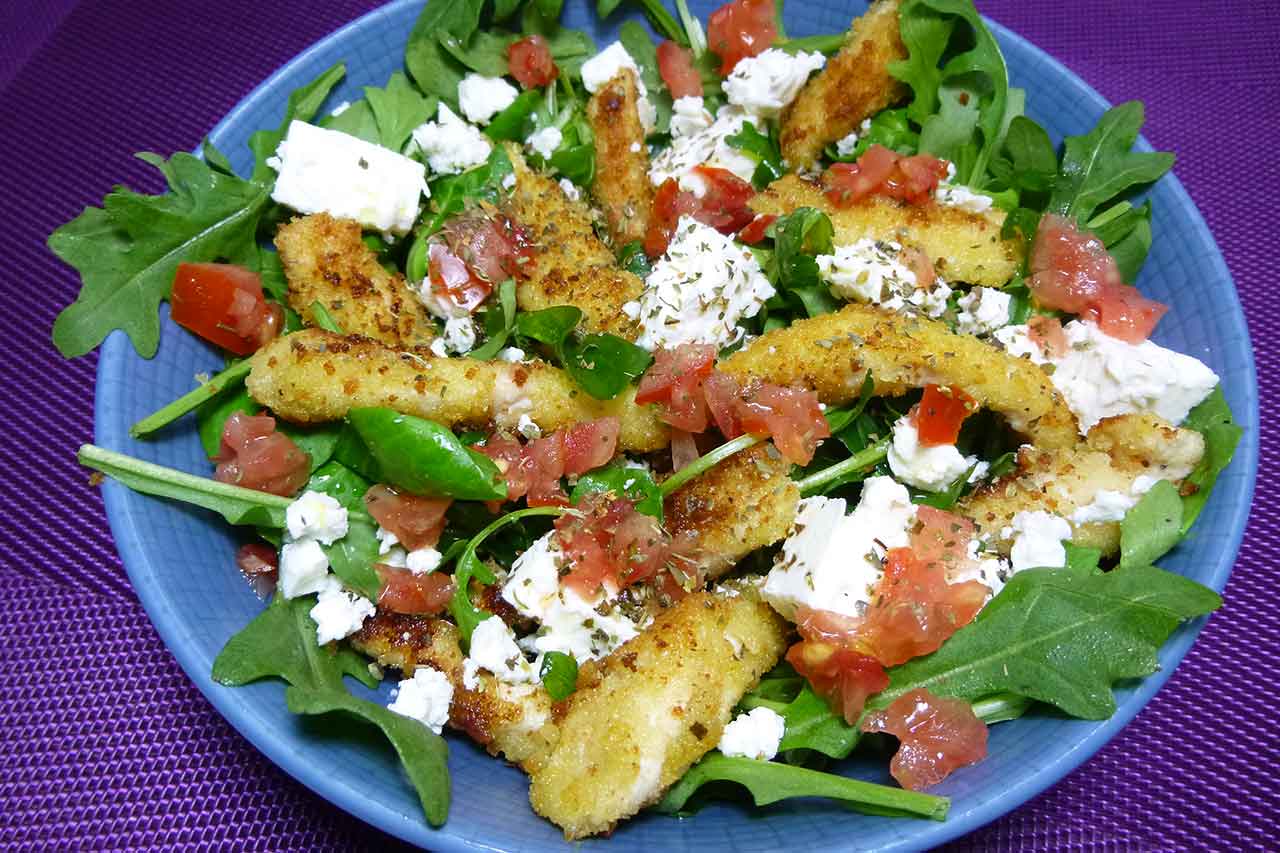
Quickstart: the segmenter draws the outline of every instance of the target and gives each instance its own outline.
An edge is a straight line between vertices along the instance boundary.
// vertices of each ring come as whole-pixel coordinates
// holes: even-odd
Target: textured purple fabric
[[[94,357],[65,362],[47,341],[54,314],[74,297],[78,283],[43,247],[46,234],[119,182],[155,191],[155,173],[130,157],[135,150],[187,150],[238,100],[290,56],[374,4],[369,0],[286,3],[179,0],[29,0],[0,9],[0,177],[6,215],[0,231],[0,334],[7,351],[0,363],[4,424],[0,447],[0,549],[5,603],[0,623],[0,847],[7,849],[395,849],[397,843],[329,806],[273,767],[216,714],[163,648],[131,590],[115,552],[98,497],[74,461],[74,447],[91,437]],[[952,846],[956,850],[1264,849],[1280,839],[1274,723],[1280,626],[1273,600],[1280,583],[1280,532],[1265,509],[1254,517],[1226,594],[1226,603],[1165,689],[1127,729],[1083,768],[1019,810]],[[1240,288],[1255,341],[1264,411],[1278,396],[1280,310],[1271,299],[1275,187],[1280,184],[1280,161],[1268,151],[1280,119],[1280,17],[1262,0],[1225,0],[1219,3],[985,0],[983,10],[1059,58],[1113,101],[1140,97],[1148,106],[1147,138],[1179,156],[1177,172],[1205,214]],[[1280,496],[1274,421],[1264,428],[1258,506],[1270,507]]]

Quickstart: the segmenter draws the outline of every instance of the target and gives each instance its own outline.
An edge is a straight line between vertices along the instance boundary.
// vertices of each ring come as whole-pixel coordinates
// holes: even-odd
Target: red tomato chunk
[[[871,195],[880,195],[913,205],[931,204],[939,182],[947,175],[946,162],[926,153],[905,157],[879,144],[870,147],[853,163],[835,163],[823,174],[822,181],[828,199],[837,207],[848,207]]]
[[[674,98],[687,97],[702,97],[703,89],[701,77],[694,65],[692,50],[682,47],[667,39],[657,47],[657,58],[660,75]]]
[[[524,89],[540,88],[550,84],[559,75],[559,70],[555,63],[548,43],[545,37],[535,34],[515,41],[507,48],[509,72]]]
[[[216,460],[215,479],[221,482],[287,497],[294,494],[305,485],[309,477],[310,459],[288,436],[275,431],[275,419],[269,416],[252,416],[237,412],[226,420],[221,440],[221,448]]]
[[[386,485],[378,484],[368,489],[363,499],[370,514],[381,527],[393,533],[407,550],[435,547],[446,524],[445,514],[452,503],[452,498],[429,498],[400,492]]]
[[[375,562],[374,567],[382,584],[377,603],[380,608],[403,614],[416,615],[434,615],[444,611],[456,590],[452,577],[438,572],[430,572],[418,575],[405,568],[398,568]]]
[[[720,75],[727,76],[741,59],[758,55],[770,47],[778,36],[775,10],[773,0],[734,0],[711,13],[708,20],[707,33],[708,46],[721,60]]]
[[[563,476],[577,476],[608,463],[615,454],[621,422],[615,417],[609,416],[569,427],[523,445],[516,439],[497,435],[492,436],[474,449],[494,460],[507,483],[507,501],[514,501],[526,495],[528,506],[564,505],[568,497],[561,488],[560,481]]]
[[[920,790],[937,784],[958,768],[976,763],[987,755],[988,728],[974,713],[970,704],[962,700],[935,696],[922,689],[915,689],[904,694],[884,709],[870,714],[860,727],[865,732],[886,732],[900,738],[900,746],[890,765],[890,773],[905,789]]]
[[[748,206],[755,193],[753,186],[726,169],[701,165],[692,170],[693,180],[701,181],[702,195],[689,190],[681,189],[676,179],[670,178],[663,182],[655,194],[651,209],[651,216],[644,243],[646,254],[655,259],[666,252],[681,217],[688,216],[727,235],[732,235],[753,222],[755,215]]]
[[[759,214],[751,222],[739,231],[737,238],[740,242],[749,245],[754,245],[763,241],[767,237],[767,228],[776,221],[778,217],[772,214]]]
[[[237,265],[209,263],[183,263],[178,266],[169,299],[171,306],[171,318],[178,324],[207,340],[237,355],[249,355],[278,335],[283,322],[283,308],[265,300],[259,275]]]
[[[826,611],[816,611],[801,607],[797,613],[797,623],[803,639],[787,652],[786,659],[810,684],[817,694],[829,700],[851,726],[856,724],[869,697],[888,687],[889,680],[880,662],[864,652],[849,646],[848,640],[856,635],[859,620]]]
[[[602,586],[610,596],[629,586],[654,577],[665,565],[669,551],[669,539],[653,517],[636,511],[633,501],[612,498],[605,493],[594,493],[585,497],[579,505],[580,514],[562,516],[555,521],[556,538],[571,567],[564,583],[585,598],[593,596]]]
[[[925,387],[920,403],[910,412],[910,419],[919,432],[919,443],[925,446],[954,445],[957,439],[964,420],[977,409],[976,401],[966,393],[958,389],[930,384]]]

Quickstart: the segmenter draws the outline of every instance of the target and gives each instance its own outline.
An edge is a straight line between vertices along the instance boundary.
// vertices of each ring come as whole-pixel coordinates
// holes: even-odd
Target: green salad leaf
[[[351,696],[343,684],[343,675],[353,676],[369,687],[375,686],[365,658],[349,648],[337,644],[324,649],[317,645],[317,627],[308,614],[315,600],[311,595],[287,601],[278,595],[268,608],[237,634],[230,638],[213,663],[212,678],[222,685],[238,686],[274,676],[287,682],[286,699],[290,712],[310,715],[340,712],[377,726],[390,741],[417,793],[425,817],[432,826],[443,825],[449,809],[450,787],[445,740],[420,722],[395,713],[381,705]]]
[[[1173,548],[1182,538],[1181,524],[1183,512],[1182,501],[1175,486],[1170,481],[1160,480],[1126,514],[1121,522],[1120,567],[1149,565]]]
[[[497,290],[496,305],[491,303],[484,313],[487,337],[486,342],[468,353],[469,357],[481,360],[492,360],[505,347],[508,339],[515,327],[517,312],[516,306],[515,283],[513,279],[507,279],[500,284]]]
[[[1204,437],[1205,451],[1200,463],[1184,481],[1184,486],[1194,486],[1195,490],[1183,497],[1183,512],[1181,528],[1185,535],[1200,513],[1208,499],[1219,475],[1230,463],[1244,430],[1235,421],[1219,386],[1209,396],[1190,412],[1183,424],[1184,428],[1196,430]]]
[[[576,688],[579,667],[576,660],[570,655],[556,651],[548,651],[544,656],[539,675],[541,681],[553,701],[561,701],[573,693]]]
[[[348,419],[389,484],[418,495],[485,501],[506,498],[506,486],[495,464],[486,456],[462,444],[451,430],[437,423],[380,407],[357,407],[348,411]]]
[[[376,602],[382,585],[373,565],[379,558],[379,542],[376,536],[377,525],[368,514],[363,499],[372,484],[358,474],[337,462],[330,461],[318,469],[311,477],[306,486],[306,490],[320,492],[333,498],[348,511],[348,532],[342,538],[323,548],[333,571],[345,585]]]
[[[867,131],[859,129],[857,142],[850,153],[841,156],[833,145],[827,152],[832,160],[849,162],[854,161],[873,145],[878,144],[904,155],[912,155],[918,152],[920,145],[919,134],[913,130],[909,122],[906,108],[883,110],[871,118]]]
[[[404,73],[398,71],[393,74],[384,88],[365,87],[364,92],[378,131],[377,143],[394,151],[400,151],[409,138],[412,131],[435,115],[438,101],[435,97],[425,96],[411,83]]]
[[[457,87],[465,75],[465,67],[446,51],[441,42],[442,38],[451,37],[462,42],[467,42],[478,29],[484,0],[428,0],[410,33],[406,47],[405,62],[410,75],[421,90],[429,95],[433,95],[453,107],[457,107]]]
[[[745,121],[738,133],[727,136],[725,141],[756,161],[757,165],[752,177],[752,183],[756,190],[762,190],[772,182],[782,177],[786,172],[783,162],[776,127],[768,134],[762,133],[751,121]]]
[[[274,184],[275,174],[265,161],[272,156],[285,136],[292,120],[311,121],[335,86],[345,77],[346,69],[344,63],[336,63],[307,84],[293,91],[289,96],[282,121],[276,129],[257,131],[250,136],[249,145],[255,160],[251,176],[252,181],[269,187]]]
[[[224,391],[237,387],[243,388],[243,382],[251,367],[251,362],[247,359],[232,364],[187,393],[131,426],[130,435],[135,438],[140,438],[155,432],[186,414],[201,407],[222,395]],[[216,450],[208,455],[216,455]]]
[[[834,230],[829,217],[818,209],[803,207],[777,219],[770,227],[774,235],[774,249],[764,265],[765,273],[778,289],[766,305],[771,316],[778,314],[812,317],[834,311],[840,306],[820,277],[816,255],[832,253]]]
[[[379,144],[380,134],[376,118],[368,100],[360,99],[351,103],[339,113],[327,115],[320,119],[319,126],[348,134],[373,144]]]
[[[663,517],[662,491],[647,469],[627,465],[619,459],[580,476],[570,496],[571,503],[578,504],[588,494],[598,492],[612,492],[615,496],[634,501],[639,512],[651,515],[661,521]]]
[[[530,339],[550,347],[575,382],[594,398],[603,400],[612,399],[647,369],[653,358],[649,352],[617,336],[599,333],[586,335],[579,340],[575,338],[574,331],[583,316],[581,310],[572,306],[554,306],[549,308],[519,314],[514,327],[518,337]]]

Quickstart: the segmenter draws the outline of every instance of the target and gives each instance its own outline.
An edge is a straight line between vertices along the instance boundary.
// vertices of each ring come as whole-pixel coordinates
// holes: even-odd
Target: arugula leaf
[[[828,156],[834,161],[853,162],[874,144],[882,145],[904,155],[913,155],[919,151],[919,134],[912,129],[905,108],[883,110],[871,118],[867,131],[859,130],[858,140],[852,151],[846,155],[841,156],[834,145],[827,149]]]
[[[512,172],[511,162],[504,148],[499,145],[494,148],[485,164],[457,175],[441,176],[430,183],[431,193],[428,213],[417,228],[418,238],[413,247],[413,252],[420,252],[420,269],[411,270],[412,256],[406,264],[406,275],[410,275],[410,280],[421,281],[426,273],[426,237],[438,231],[448,219],[463,210],[468,200],[477,200],[498,203],[502,179]],[[414,279],[413,274],[419,272],[420,276]]]
[[[833,250],[833,227],[828,216],[817,209],[802,207],[778,219],[771,227],[774,233],[775,249],[764,265],[765,274],[776,284],[778,293],[766,304],[772,314],[782,310],[809,317],[834,311],[839,304],[820,277],[816,257],[820,254],[830,254]]]
[[[341,335],[343,333],[336,321],[329,313],[321,300],[314,300],[309,307],[313,325],[321,329],[332,333]]]
[[[414,129],[432,117],[438,105],[438,99],[424,96],[412,85],[404,73],[398,71],[393,74],[384,88],[364,87],[364,93],[378,130],[378,143],[394,151],[400,151]]]
[[[781,708],[774,708],[785,720],[785,733],[779,749],[783,751],[795,749],[810,749],[831,757],[840,758],[848,756],[860,738],[859,729],[847,725],[841,717],[833,713],[829,703],[813,691],[811,685],[805,680],[794,699]]]
[[[459,63],[466,68],[488,77],[502,77],[508,73],[507,48],[520,37],[514,34],[499,31],[477,30],[467,39],[463,40],[447,32],[440,33],[439,40],[442,47]]]
[[[761,190],[785,174],[779,142],[775,128],[769,135],[760,132],[752,122],[746,121],[738,133],[726,137],[726,143],[737,148],[756,161],[757,165],[752,177],[752,183],[756,190]]]
[[[1168,481],[1160,480],[1125,515],[1121,522],[1120,569],[1133,565],[1149,565],[1173,548],[1182,537],[1181,522],[1183,513],[1182,502],[1174,485]]]
[[[229,640],[213,663],[212,678],[222,685],[238,686],[273,676],[289,683],[285,698],[291,713],[321,714],[339,710],[379,727],[391,743],[417,793],[424,815],[433,826],[440,826],[447,816],[450,794],[446,743],[421,722],[393,713],[383,706],[351,696],[343,684],[343,675],[351,675],[370,687],[375,686],[365,658],[341,644],[323,650],[316,643],[316,626],[308,614],[315,600],[309,596],[286,600],[278,595],[267,609]]]
[[[661,521],[663,517],[662,491],[647,470],[626,465],[621,460],[615,460],[606,465],[580,476],[570,496],[570,502],[576,506],[587,494],[599,492],[611,492],[615,495],[635,502],[637,511],[653,516]]]
[[[353,471],[337,462],[330,461],[324,465],[311,476],[305,489],[327,494],[348,510],[348,533],[324,549],[333,571],[345,584],[376,602],[382,585],[373,564],[378,561],[379,545],[376,535],[377,525],[367,513],[363,498],[372,484]]]
[[[945,819],[950,805],[947,798],[864,781],[777,762],[726,756],[717,751],[709,754],[689,770],[666,794],[654,808],[661,813],[680,814],[696,791],[708,782],[727,781],[746,787],[757,807],[796,797],[826,797],[844,802],[857,811],[874,815],[922,817],[940,821]]]
[[[275,183],[274,171],[266,164],[266,160],[273,155],[286,134],[289,126],[293,120],[310,121],[333,89],[345,76],[346,71],[344,63],[336,63],[307,84],[290,93],[281,123],[275,130],[258,130],[250,136],[249,147],[254,155],[255,161],[250,180],[269,187]]]
[[[246,359],[237,362],[225,368],[219,373],[154,413],[140,420],[130,427],[130,435],[135,438],[141,438],[154,432],[221,395],[225,391],[234,387],[243,387],[243,381],[252,366],[250,360]],[[216,451],[208,455],[216,455]]]
[[[1022,191],[1045,192],[1051,190],[1058,171],[1058,155],[1048,134],[1039,124],[1022,115],[1013,117],[1004,140],[1003,156],[992,159],[992,169],[1009,186]]]
[[[1145,261],[1152,243],[1151,219],[1151,204],[1149,200],[1140,207],[1135,207],[1126,201],[1119,202],[1108,208],[1088,222],[1087,228],[1103,241],[1116,262],[1124,281],[1134,282]]]
[[[406,45],[405,62],[409,73],[422,91],[429,95],[434,95],[452,107],[457,107],[457,86],[464,76],[463,66],[442,47],[440,40],[442,36],[450,36],[462,42],[468,41],[478,28],[484,0],[429,0],[416,21]]]
[[[513,141],[523,141],[529,135],[533,128],[532,116],[542,104],[545,97],[541,90],[534,89],[520,93],[510,106],[495,115],[483,131],[489,138],[498,141],[508,140]]]
[[[353,102],[336,115],[330,114],[321,119],[319,123],[324,128],[342,132],[374,144],[380,144],[380,134],[377,121],[372,108],[367,100],[362,99]]]
[[[159,333],[158,304],[168,297],[178,263],[224,260],[236,262],[258,254],[255,233],[260,216],[268,201],[268,191],[263,186],[217,171],[193,155],[178,152],[168,162],[151,153],[136,155],[161,171],[170,187],[164,195],[148,196],[117,186],[104,200],[102,208],[88,207],[78,217],[53,232],[48,239],[49,249],[80,273],[83,286],[76,300],[59,314],[53,326],[53,342],[65,357],[75,357],[91,351],[116,327],[127,332],[137,353],[147,359],[157,352]]]
[[[632,0],[636,5],[640,6],[652,26],[663,38],[671,40],[683,47],[690,47],[687,35],[679,23],[666,9],[661,0]],[[616,10],[623,0],[597,0],[596,4],[597,14],[602,20]],[[651,92],[658,91],[651,88]],[[623,22],[625,27],[628,22]]]
[[[492,360],[504,346],[515,327],[516,317],[516,300],[514,279],[507,279],[499,285],[497,293],[497,305],[489,307],[484,314],[488,338],[485,343],[470,352],[469,357],[481,360]]]
[[[1184,487],[1188,485],[1194,486],[1195,490],[1183,498],[1182,532],[1186,533],[1199,515],[1210,495],[1218,476],[1231,462],[1237,445],[1243,433],[1243,429],[1235,423],[1220,387],[1216,387],[1209,396],[1192,410],[1183,424],[1184,428],[1196,430],[1204,436],[1205,450],[1200,463],[1184,481]]]
[[[570,655],[556,651],[545,652],[539,675],[540,679],[553,701],[561,701],[573,693],[576,688],[578,669],[577,661]]]
[[[1154,182],[1171,168],[1175,159],[1173,154],[1165,152],[1136,152],[1132,150],[1144,121],[1144,107],[1140,101],[1128,101],[1107,111],[1087,135],[1065,137],[1061,166],[1048,207],[1049,211],[1075,217],[1081,221],[1088,221],[1097,209],[1110,200],[1136,187]]]
[[[525,7],[521,22],[521,28],[524,35],[540,35],[547,40],[549,50],[564,78],[579,78],[582,64],[596,53],[595,43],[589,35],[582,31],[562,27],[558,20],[559,15],[546,15],[540,9],[540,3],[530,2]]]

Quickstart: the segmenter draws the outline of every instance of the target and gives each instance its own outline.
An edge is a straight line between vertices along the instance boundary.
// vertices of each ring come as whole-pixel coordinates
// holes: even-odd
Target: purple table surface
[[[94,356],[64,361],[48,343],[52,318],[76,294],[78,283],[44,248],[46,234],[120,182],[156,192],[154,173],[131,157],[134,150],[186,151],[255,85],[301,49],[375,5],[373,0],[281,4],[244,0],[80,0],[27,0],[0,11],[0,183],[7,199],[0,237],[0,328],[6,351],[0,369],[5,418],[0,446],[0,553],[6,602],[0,622],[0,847],[66,849],[398,849],[399,843],[337,810],[276,769],[215,713],[168,654],[142,611],[117,557],[98,496],[74,461],[74,448],[91,439]],[[1002,819],[951,845],[954,850],[1273,849],[1280,837],[1274,724],[1280,630],[1280,528],[1266,508],[1255,514],[1225,596],[1226,602],[1166,687],[1120,736],[1064,781]],[[1158,2],[986,0],[981,9],[1059,58],[1113,102],[1137,97],[1147,103],[1149,140],[1179,155],[1176,171],[1203,212],[1237,281],[1256,344],[1263,408],[1277,401],[1279,303],[1268,297],[1276,237],[1274,192],[1280,184],[1280,158],[1266,153],[1280,124],[1280,17],[1265,1]],[[1264,426],[1258,507],[1280,503],[1274,421]]]

